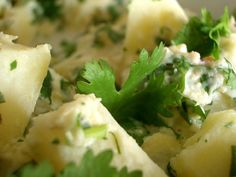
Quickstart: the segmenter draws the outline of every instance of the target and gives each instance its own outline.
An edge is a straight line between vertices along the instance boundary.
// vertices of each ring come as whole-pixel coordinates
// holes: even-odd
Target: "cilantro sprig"
[[[94,93],[98,97],[102,98],[102,102],[118,121],[120,121],[128,117],[135,117],[136,112],[135,114],[134,110],[137,105],[134,104],[130,105],[130,103],[135,103],[138,98],[139,100],[141,96],[138,90],[139,86],[144,82],[145,78],[155,71],[160,65],[165,55],[163,43],[157,48],[155,49],[150,57],[146,50],[142,50],[138,60],[132,64],[130,71],[129,77],[120,90],[116,89],[115,81],[115,77],[111,69],[105,61],[94,61],[89,63],[85,65],[85,68],[81,75],[83,79],[77,82],[77,86],[78,92],[87,94]]]
[[[165,126],[171,128],[166,122],[166,118],[174,116],[173,112],[178,111],[189,124],[192,124],[191,117],[192,113],[200,116],[203,121],[208,113],[201,107],[191,100],[190,99],[186,105],[186,99],[183,95],[185,87],[185,76],[191,65],[185,57],[179,57],[173,58],[173,62],[162,64],[165,55],[165,51],[162,42],[159,47],[154,49],[150,57],[148,53],[144,48],[141,52],[138,60],[131,65],[130,72],[128,78],[124,83],[119,90],[116,88],[115,77],[111,69],[106,62],[102,60],[90,62],[86,64],[84,69],[81,74],[77,83],[77,92],[85,94],[93,93],[98,97],[102,98],[102,102],[106,108],[110,111],[114,118],[126,129],[128,133],[134,137],[139,144],[142,144],[142,139],[149,133],[145,126],[146,125]]]
[[[110,165],[113,158],[113,154],[111,150],[107,150],[102,152],[97,155],[94,155],[92,151],[88,150],[84,155],[79,165],[73,164],[75,163],[70,163],[66,165],[64,169],[56,175],[53,172],[53,168],[51,164],[47,162],[43,162],[39,164],[29,164],[23,167],[18,170],[13,174],[12,174],[7,177],[142,177],[142,172],[139,170],[128,172],[127,167],[124,167],[120,170]]]
[[[220,51],[219,41],[220,43],[220,38],[226,36],[230,33],[229,22],[229,15],[228,10],[226,7],[224,13],[219,20],[214,20],[211,15],[206,9],[202,9],[201,16],[202,17],[197,17],[195,16],[191,18],[190,19],[188,23],[183,27],[172,42],[174,44],[179,44],[184,43],[188,46],[188,50],[191,51],[196,51],[200,53],[202,57],[208,56],[212,56],[216,59],[220,58],[219,57]]]

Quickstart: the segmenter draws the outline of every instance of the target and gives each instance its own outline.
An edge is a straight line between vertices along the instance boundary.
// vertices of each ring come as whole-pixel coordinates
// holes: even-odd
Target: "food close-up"
[[[213,10],[200,0],[198,10],[195,2],[190,3],[174,0],[0,0],[0,177],[236,177],[236,10],[232,1],[225,3],[216,3]]]

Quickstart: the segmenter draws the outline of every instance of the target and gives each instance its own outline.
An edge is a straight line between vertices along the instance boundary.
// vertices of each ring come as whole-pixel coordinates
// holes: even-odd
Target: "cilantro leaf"
[[[95,93],[96,96],[102,98],[102,102],[107,108],[114,116],[118,120],[123,118],[120,111],[128,105],[135,95],[138,88],[145,78],[155,70],[160,64],[164,57],[164,47],[162,44],[152,52],[154,53],[149,57],[148,52],[145,50],[142,51],[140,55],[139,60],[135,62],[131,67],[130,74],[127,80],[124,84],[121,90],[117,91],[115,84],[115,77],[111,69],[106,62],[101,60],[92,62],[85,65],[85,69],[81,75],[84,80],[78,80],[77,85],[78,92],[87,94],[91,93]]]
[[[48,70],[47,74],[43,82],[43,84],[41,90],[41,96],[44,98],[50,99],[49,100],[51,104],[52,99],[51,101],[52,89],[52,77],[50,71]]]
[[[220,49],[219,45],[220,37],[226,36],[230,33],[229,22],[229,15],[228,10],[226,7],[223,16],[218,20],[213,20],[213,19],[210,13],[205,9],[202,10],[201,18],[197,17],[192,17],[189,21],[180,31],[172,42],[172,43],[177,45],[178,44],[184,43],[188,46],[188,50],[191,51],[196,51],[200,53],[202,57],[208,56],[212,56],[216,59],[220,58],[219,57]]]
[[[115,167],[111,166],[111,162],[113,157],[113,154],[111,150],[107,150],[102,152],[97,155],[94,155],[92,151],[88,150],[84,155],[79,165],[72,163],[67,164],[63,170],[57,174],[58,175],[53,174],[52,166],[49,163],[45,162],[38,164],[35,165],[29,164],[23,167],[13,174],[12,174],[7,177],[63,177],[142,177],[142,172],[138,170],[134,171],[128,172],[126,167],[124,167],[120,170],[116,169]]]
[[[31,164],[31,163],[24,166],[17,170],[14,174],[11,174],[7,177],[52,177],[53,175],[53,169],[51,165],[47,162],[43,162],[37,165]]]
[[[105,61],[94,61],[86,64],[80,78],[77,83],[77,92],[86,94],[93,93],[98,97],[102,98],[102,102],[106,108],[110,111],[113,116],[128,133],[135,138],[138,143],[141,144],[144,137],[149,134],[144,125],[166,126],[170,128],[164,118],[173,117],[173,111],[178,109],[180,113],[187,122],[191,123],[189,113],[199,115],[204,120],[206,116],[207,112],[191,100],[186,101],[186,100],[183,96],[183,92],[185,88],[185,76],[191,65],[185,57],[180,57],[172,58],[173,61],[160,65],[163,59],[165,54],[164,55],[163,43],[159,47],[154,50],[150,57],[146,50],[142,50],[140,54],[139,59],[132,64],[131,67],[128,79],[125,81],[120,90],[117,89],[115,83],[115,77],[111,69]]]

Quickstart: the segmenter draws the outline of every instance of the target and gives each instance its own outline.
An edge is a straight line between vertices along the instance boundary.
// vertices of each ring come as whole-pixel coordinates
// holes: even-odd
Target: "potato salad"
[[[179,4],[177,0],[0,0],[0,177],[236,177],[236,15],[225,7],[222,15],[214,19],[211,13],[203,7],[200,14],[191,13]]]

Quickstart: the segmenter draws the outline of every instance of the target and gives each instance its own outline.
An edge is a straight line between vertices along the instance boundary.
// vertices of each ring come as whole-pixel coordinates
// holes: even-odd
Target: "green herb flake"
[[[15,70],[17,67],[17,61],[15,60],[11,62],[10,65],[10,71]]]
[[[230,177],[235,177],[236,175],[236,145],[232,145],[234,146],[231,146],[231,164]]]
[[[38,7],[34,8],[33,10],[34,18],[33,22],[40,22],[46,19],[52,21],[59,20],[62,15],[62,5],[58,3],[60,1],[56,0],[36,0],[37,4],[38,2]]]
[[[114,139],[114,140],[118,154],[121,154],[121,151],[119,143],[117,138],[115,134],[116,133],[110,132]]]
[[[224,125],[224,127],[229,128],[231,128],[234,124],[234,122],[232,121],[229,122]]]
[[[0,104],[3,103],[5,103],[5,100],[4,96],[0,90]]]
[[[43,82],[42,89],[41,87],[41,92],[40,92],[42,97],[48,99],[49,99],[51,105],[52,99],[51,101],[52,89],[52,76],[49,70],[48,70],[47,74]]]
[[[226,61],[228,64],[228,68],[220,68],[220,69],[223,73],[225,80],[224,79],[225,84],[231,88],[232,89],[236,89],[236,74],[233,69],[232,65],[227,59]]]
[[[59,145],[60,144],[60,140],[58,138],[54,138],[51,143],[55,145]]]
[[[200,79],[200,81],[202,85],[202,86],[207,93],[209,93],[210,89],[209,83],[209,79],[211,79],[208,74],[203,74]]]
[[[96,31],[94,38],[93,46],[97,47],[98,48],[104,47],[106,43],[105,44],[105,39],[104,39],[106,35],[108,38],[113,43],[117,43],[121,42],[124,38],[124,34],[113,29],[112,28],[110,25],[105,25],[101,27]]]
[[[107,10],[111,18],[112,23],[113,22],[117,20],[120,16],[121,15],[118,9],[117,5],[109,5],[107,8]]]
[[[86,137],[98,139],[102,139],[106,137],[107,131],[107,125],[103,124],[105,125],[99,125],[93,126],[89,128],[84,129],[85,138]]]
[[[67,41],[68,40],[64,40],[61,42],[61,46],[64,52],[66,58],[70,57],[75,51],[76,53],[77,47],[76,43]]]
[[[172,167],[170,161],[167,166],[167,170],[169,177],[176,177],[177,176],[176,172]]]

